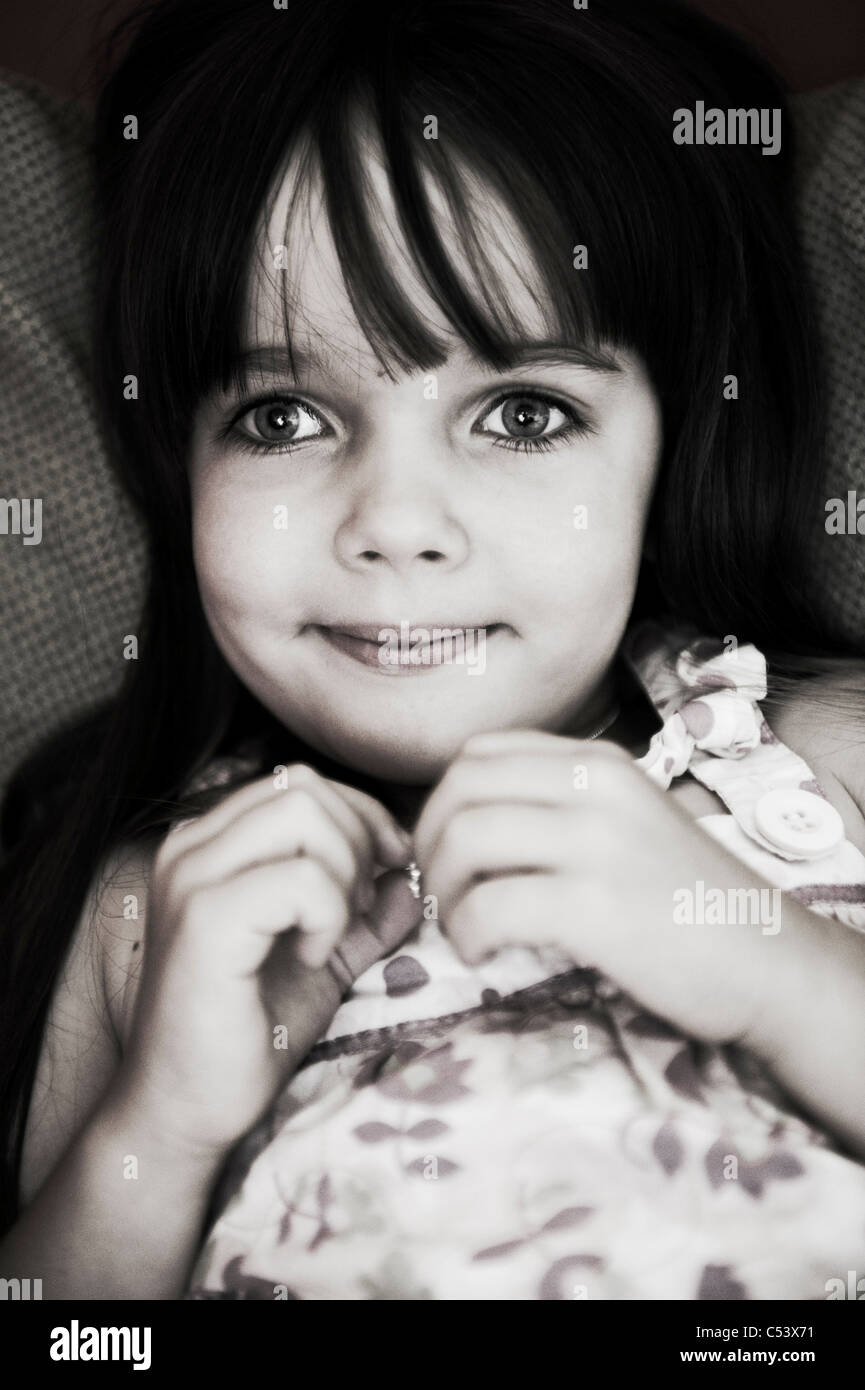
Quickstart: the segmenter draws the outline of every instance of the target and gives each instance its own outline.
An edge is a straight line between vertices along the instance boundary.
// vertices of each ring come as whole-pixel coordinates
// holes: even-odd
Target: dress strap
[[[834,853],[845,841],[844,822],[804,760],[780,741],[771,730],[759,705],[767,693],[766,658],[751,644],[740,645],[700,636],[696,629],[685,626],[667,629],[654,622],[641,624],[629,637],[623,654],[664,722],[651,740],[648,751],[638,762],[653,781],[666,790],[674,779],[688,772],[719,796],[749,838],[764,849],[789,861],[821,859]]]

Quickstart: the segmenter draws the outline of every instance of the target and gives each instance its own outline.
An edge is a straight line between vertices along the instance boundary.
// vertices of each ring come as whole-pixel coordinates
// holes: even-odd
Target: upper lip
[[[353,637],[372,643],[377,643],[382,640],[381,634],[385,631],[400,631],[402,622],[407,620],[403,619],[394,621],[384,621],[379,623],[347,624],[317,624],[319,626],[336,633]],[[412,620],[408,625],[411,631],[423,630],[432,633],[433,629],[446,629],[454,631],[487,630],[501,624],[467,624],[441,620],[429,621]]]

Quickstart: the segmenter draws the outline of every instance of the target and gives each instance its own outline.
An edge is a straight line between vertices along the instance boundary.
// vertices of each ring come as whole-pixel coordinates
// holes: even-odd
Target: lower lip
[[[391,664],[380,661],[381,644],[356,637],[324,627],[317,627],[316,630],[329,645],[344,653],[358,663],[386,676],[420,676],[453,665],[463,664],[446,660],[446,644],[441,642],[432,643],[426,648],[418,647],[416,651],[421,660],[416,664],[412,662]],[[496,624],[481,630],[486,634],[483,641],[487,642],[502,629],[502,625]],[[427,661],[422,660],[429,654]]]

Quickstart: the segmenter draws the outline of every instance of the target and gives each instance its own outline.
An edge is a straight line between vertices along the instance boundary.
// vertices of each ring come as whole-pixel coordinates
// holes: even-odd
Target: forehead
[[[295,150],[271,195],[269,212],[260,221],[247,295],[245,330],[247,343],[274,344],[284,341],[284,317],[287,306],[293,348],[321,350],[323,344],[340,359],[348,358],[379,375],[384,375],[354,313],[329,225],[323,182],[317,159],[303,143]],[[456,277],[483,312],[491,286],[499,311],[516,318],[523,336],[543,338],[554,321],[548,290],[538,272],[530,246],[506,204],[488,184],[462,164],[459,174],[479,252],[489,271],[482,287],[456,226],[445,192],[427,168],[421,174],[439,236]],[[406,242],[378,145],[370,135],[358,137],[366,208],[387,274],[392,277],[409,308],[443,345],[456,341],[455,330],[427,290]]]

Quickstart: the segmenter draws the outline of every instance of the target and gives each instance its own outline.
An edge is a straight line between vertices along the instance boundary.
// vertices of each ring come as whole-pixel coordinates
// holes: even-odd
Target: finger
[[[398,823],[392,814],[374,797],[356,788],[336,782],[328,782],[356,812],[368,826],[375,839],[379,862],[388,868],[402,868],[411,857],[412,851],[411,836]]]
[[[559,741],[554,757],[527,751],[504,752],[489,756],[462,755],[452,764],[426,802],[414,834],[415,856],[423,871],[427,873],[436,847],[446,827],[464,806],[500,801],[521,801],[526,804],[554,806],[584,805],[586,779],[582,775],[577,780],[577,768],[593,768],[591,783],[593,791],[603,793],[605,782],[613,789],[613,773],[608,776],[603,753],[588,744]]]
[[[463,746],[460,752],[473,756],[484,757],[497,754],[501,752],[537,751],[562,752],[564,746],[581,741],[574,738],[538,729],[512,728],[514,729],[493,730],[472,735]]]
[[[574,746],[586,744],[630,757],[627,752],[608,739],[578,737],[572,734],[563,734],[531,728],[496,730],[471,735],[460,751],[478,757],[494,756],[499,753],[524,751],[555,754],[559,752],[566,752]]]
[[[385,808],[372,797],[324,777],[306,764],[295,764],[280,772],[278,784],[275,775],[260,778],[230,794],[209,811],[196,818],[188,819],[176,825],[164,842],[161,853],[164,862],[173,862],[178,855],[212,840],[248,811],[286,791],[299,787],[316,787],[321,794],[322,803],[330,806],[335,817],[339,818],[342,806],[352,809],[372,841],[381,863],[402,864],[410,854],[410,841]],[[357,821],[347,821],[343,815],[346,832],[357,841]]]
[[[171,892],[181,896],[199,884],[223,881],[243,868],[259,862],[305,854],[323,860],[349,896],[370,886],[374,867],[374,840],[368,828],[352,808],[331,789],[312,781],[286,788],[252,806],[228,824],[221,832],[188,851],[173,870]]]
[[[518,802],[497,802],[462,808],[445,827],[424,873],[426,885],[436,895],[440,915],[446,923],[452,907],[468,890],[473,882],[485,877],[514,873],[535,874],[557,872],[578,873],[581,859],[591,856],[591,835],[586,836],[586,819],[582,812],[571,808],[530,805]]]
[[[256,779],[228,794],[214,806],[204,812],[177,821],[167,835],[163,845],[166,860],[199,845],[212,838],[248,809],[268,799],[275,793],[274,776],[270,774]]]
[[[563,916],[573,917],[578,909],[577,885],[560,874],[501,877],[477,883],[456,903],[446,924],[446,933],[460,956],[468,964],[476,964],[508,945],[552,946],[562,950],[567,939]]]
[[[355,921],[336,946],[328,963],[346,990],[371,966],[388,955],[416,930],[423,918],[423,905],[409,891],[405,873],[401,870],[391,870],[379,876],[376,882],[376,900],[372,908]]]
[[[403,864],[408,852],[410,858],[410,837],[397,826],[386,809],[372,797],[335,781],[315,775],[312,781],[304,775],[299,785],[311,789],[341,826],[345,834],[353,843],[359,859],[363,861],[370,877],[374,862]],[[294,780],[290,785],[298,786]]]
[[[313,969],[322,966],[350,921],[350,907],[341,885],[335,881],[326,865],[310,856],[250,866],[224,881],[196,889],[185,904],[183,941],[178,949],[195,950],[197,976],[212,974],[214,978],[224,978],[225,973],[246,977],[259,971],[277,936],[295,926],[298,930],[298,956]]]

